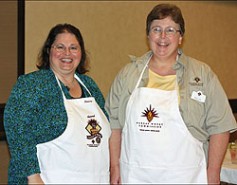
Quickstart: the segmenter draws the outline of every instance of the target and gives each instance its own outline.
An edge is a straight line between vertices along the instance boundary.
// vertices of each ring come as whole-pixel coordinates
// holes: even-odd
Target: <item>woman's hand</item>
[[[43,180],[41,179],[40,174],[34,174],[29,176],[28,177],[28,184],[44,184]]]

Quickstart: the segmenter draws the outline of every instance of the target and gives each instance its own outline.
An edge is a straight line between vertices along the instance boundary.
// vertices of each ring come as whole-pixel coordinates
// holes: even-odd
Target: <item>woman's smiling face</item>
[[[174,22],[170,17],[169,17],[159,20],[153,20],[150,26],[150,29],[148,37],[150,48],[153,52],[156,57],[161,58],[167,58],[174,57],[174,59],[177,55],[178,48],[182,41],[182,37],[180,33],[180,29],[179,25]],[[165,30],[171,29],[175,30],[175,34],[167,34]],[[161,33],[156,30],[162,30],[162,32]]]
[[[75,35],[71,33],[65,32],[66,33],[61,33],[57,35],[55,41],[52,45],[51,49],[50,50],[50,68],[56,73],[60,75],[63,75],[74,74],[81,60],[81,48],[79,43]]]

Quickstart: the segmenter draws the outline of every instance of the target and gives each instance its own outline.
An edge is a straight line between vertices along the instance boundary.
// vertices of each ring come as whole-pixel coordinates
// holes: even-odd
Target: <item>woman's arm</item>
[[[207,170],[208,180],[209,183],[213,183],[215,184],[220,183],[220,174],[222,162],[226,151],[229,140],[229,131],[230,131],[236,128],[236,122],[231,109],[228,99],[222,86],[216,75],[212,72],[210,72],[207,85],[205,90],[206,90],[208,101],[207,99],[206,105],[207,115],[205,119],[206,123],[205,127],[210,136],[209,146],[208,151],[208,166]]]
[[[15,182],[22,178],[26,179],[29,174],[39,173],[40,171],[36,154],[36,133],[37,131],[34,118],[37,111],[36,105],[37,99],[37,95],[33,92],[32,88],[26,79],[20,77],[13,89],[6,105],[4,112],[4,126],[7,138],[9,148],[11,156],[11,160],[9,172],[9,179]]]
[[[208,180],[208,184],[220,184],[220,174],[222,162],[224,158],[227,147],[229,140],[229,132],[225,132],[219,134],[211,135],[210,139],[208,155],[208,166],[207,170]]]
[[[119,163],[121,146],[121,129],[113,129],[112,132],[111,137],[109,143],[110,141],[110,183],[113,184],[121,184],[120,173],[120,167]]]

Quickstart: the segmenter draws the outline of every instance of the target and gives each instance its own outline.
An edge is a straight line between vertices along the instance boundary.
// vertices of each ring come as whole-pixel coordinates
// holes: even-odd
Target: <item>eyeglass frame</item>
[[[181,35],[182,33],[183,32],[179,29],[177,29],[171,26],[167,27],[164,29],[159,26],[155,26],[150,29],[150,34],[151,32],[156,35],[161,36],[163,32],[164,32],[166,36],[171,37],[175,35],[177,34],[175,33],[179,32]],[[160,30],[158,31],[153,30],[158,28],[160,28]],[[175,32],[168,32],[170,29],[174,31]]]
[[[67,48],[64,44],[55,44],[57,45],[53,45],[50,47],[56,50],[56,52],[57,52],[61,54],[61,53],[65,53],[68,48],[70,52],[70,53],[75,54],[79,53],[80,51],[80,46],[78,45],[79,46],[75,45],[72,45]],[[74,51],[72,50],[72,48],[76,48],[78,50]],[[58,48],[60,46],[63,48]]]

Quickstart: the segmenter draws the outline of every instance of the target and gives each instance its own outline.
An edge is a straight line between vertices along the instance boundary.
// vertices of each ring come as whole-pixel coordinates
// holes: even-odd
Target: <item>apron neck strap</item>
[[[137,88],[138,88],[139,85],[145,70],[148,66],[148,64],[152,56],[147,60],[147,61],[140,75],[135,87],[134,90]]]
[[[92,95],[88,89],[78,76],[75,74],[74,75],[74,76],[78,81],[87,91],[90,95],[92,98]]]
[[[151,56],[147,61],[140,75],[135,87],[134,90],[137,88],[138,88],[139,85],[145,70],[148,66],[148,62],[149,64],[151,57],[152,59],[152,54]],[[176,90],[178,90],[177,76],[176,75],[175,89]],[[176,60],[176,62],[179,58],[179,55],[177,55]]]

